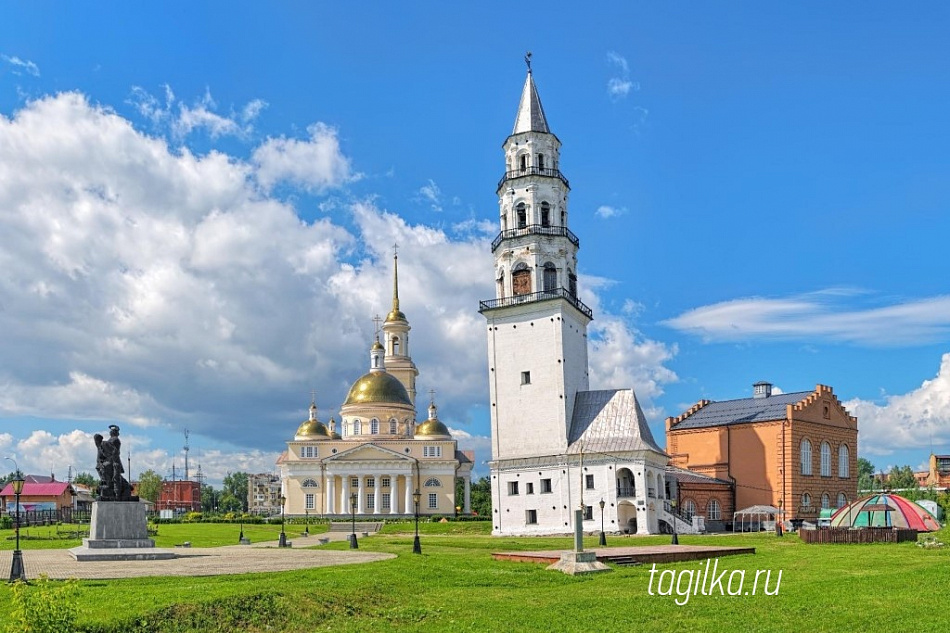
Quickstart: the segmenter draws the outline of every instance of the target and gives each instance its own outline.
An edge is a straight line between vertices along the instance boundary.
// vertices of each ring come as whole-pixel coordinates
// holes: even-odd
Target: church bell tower
[[[500,231],[492,243],[496,298],[480,302],[480,311],[487,319],[493,460],[498,460],[565,453],[576,392],[588,390],[587,324],[593,319],[591,310],[577,298],[577,253],[580,241],[568,227],[568,203],[569,183],[559,169],[560,141],[549,129],[527,57],[528,70],[512,133],[504,142],[505,172],[497,187]]]

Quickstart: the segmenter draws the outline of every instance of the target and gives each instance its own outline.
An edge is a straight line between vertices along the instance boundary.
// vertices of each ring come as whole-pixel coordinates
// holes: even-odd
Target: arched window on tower
[[[537,157],[537,167],[540,169],[544,169],[544,155],[542,154],[538,154]]]
[[[375,418],[374,417],[371,421],[371,434],[376,435],[374,434],[379,434],[379,420]]]
[[[527,265],[523,262],[518,264],[512,274],[512,287],[514,295],[522,295],[531,293],[531,272]]]
[[[520,167],[521,171],[526,171],[528,167],[528,155],[523,153],[520,157]]]
[[[358,419],[353,421],[353,434],[355,435],[359,435],[362,433],[361,428],[361,421]]]
[[[517,205],[516,210],[517,224],[517,228],[521,229],[526,228],[527,224],[527,220],[526,205],[522,202]]]
[[[557,271],[555,265],[550,262],[544,263],[543,278],[543,291],[553,291],[557,289]]]
[[[551,227],[550,214],[550,205],[546,202],[542,202],[540,206],[541,210],[541,227]]]
[[[397,432],[398,427],[398,423],[396,418],[392,418],[389,422],[389,433],[395,435]]]
[[[577,292],[577,277],[573,272],[569,272],[568,277],[569,284],[568,289],[570,295],[576,298]]]
[[[391,355],[395,356],[399,355],[400,344],[398,336],[393,336],[391,340],[391,349],[390,351]]]
[[[562,226],[566,226],[566,213],[562,208],[560,215],[560,225]]]

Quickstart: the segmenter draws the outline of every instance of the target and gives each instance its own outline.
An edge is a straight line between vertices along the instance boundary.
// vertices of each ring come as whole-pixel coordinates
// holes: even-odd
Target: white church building
[[[633,389],[589,390],[587,326],[593,318],[592,310],[577,297],[577,256],[580,240],[569,228],[568,196],[569,184],[559,168],[560,141],[549,128],[529,66],[512,133],[503,144],[506,170],[498,186],[500,232],[493,243],[496,298],[480,302],[480,311],[487,320],[492,454],[491,469],[493,535],[564,534],[574,532],[575,509],[583,509],[583,531],[600,531],[602,523],[606,532],[657,533],[674,521],[667,500],[675,497],[667,480],[668,455],[656,444]],[[690,530],[686,522],[676,521],[677,530]]]

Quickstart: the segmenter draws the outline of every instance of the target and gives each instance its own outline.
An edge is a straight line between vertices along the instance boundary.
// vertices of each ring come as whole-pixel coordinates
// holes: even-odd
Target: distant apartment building
[[[248,511],[252,514],[263,514],[267,515],[279,513],[281,508],[280,498],[281,494],[281,479],[279,475],[267,473],[248,474],[248,496],[247,503]]]
[[[924,488],[933,487],[938,490],[945,490],[950,488],[950,455],[942,455],[930,454],[929,467],[926,471],[915,472],[915,476],[919,485]]]

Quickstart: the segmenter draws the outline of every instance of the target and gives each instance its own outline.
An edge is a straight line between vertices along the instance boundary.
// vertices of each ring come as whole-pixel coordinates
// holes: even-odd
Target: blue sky
[[[890,3],[729,3],[605,3],[575,8],[490,2],[462,9],[443,3],[331,5],[312,3],[174,3],[161,9],[116,3],[94,6],[0,3],[0,445],[33,472],[93,469],[90,435],[117,421],[132,452],[133,470],[181,468],[182,428],[191,429],[191,458],[216,482],[229,470],[267,470],[305,414],[313,388],[322,420],[337,414],[348,385],[365,370],[374,314],[389,306],[392,243],[399,242],[402,307],[412,325],[421,394],[434,388],[442,417],[480,462],[489,459],[485,346],[477,300],[492,297],[490,241],[497,232],[495,186],[503,170],[501,144],[512,128],[529,49],[549,123],[563,143],[561,168],[571,183],[571,228],[580,238],[581,298],[594,308],[592,370],[593,387],[635,387],[658,438],[665,419],[700,400],[751,396],[751,383],[766,379],[788,393],[827,383],[859,419],[859,452],[877,465],[922,464],[931,450],[950,452],[950,297],[946,282],[950,76],[950,9],[935,3],[900,10]]]

